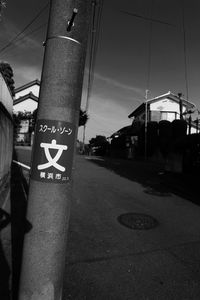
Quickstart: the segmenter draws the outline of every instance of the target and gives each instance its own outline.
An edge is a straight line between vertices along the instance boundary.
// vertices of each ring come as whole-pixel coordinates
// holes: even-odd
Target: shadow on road
[[[20,271],[21,267],[22,255],[24,236],[26,232],[27,232],[32,228],[30,223],[26,219],[27,200],[28,188],[28,184],[23,174],[21,167],[14,163],[12,164],[11,179],[11,228],[12,250],[12,300],[17,300],[18,291],[19,285]],[[16,152],[14,152],[13,158],[16,162],[18,160]]]
[[[189,174],[177,174],[170,172],[164,172],[164,164],[161,164],[148,161],[132,161],[119,159],[91,157],[87,160],[89,161],[98,165],[98,166],[106,168],[115,173],[132,181],[140,183],[144,188],[144,192],[152,195],[164,197],[166,196],[170,196],[172,193],[191,201],[199,205],[200,204],[198,188],[197,176]]]

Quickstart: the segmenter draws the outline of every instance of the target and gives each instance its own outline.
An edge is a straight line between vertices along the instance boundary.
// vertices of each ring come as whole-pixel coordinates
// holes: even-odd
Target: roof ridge
[[[16,99],[14,99],[13,106],[29,98],[30,98],[35,101],[38,102],[38,99],[40,99],[31,92],[28,93]]]
[[[36,84],[40,85],[41,81],[39,79],[35,79],[35,80],[29,82],[15,89],[15,93],[16,93],[24,89],[34,85],[35,84]]]

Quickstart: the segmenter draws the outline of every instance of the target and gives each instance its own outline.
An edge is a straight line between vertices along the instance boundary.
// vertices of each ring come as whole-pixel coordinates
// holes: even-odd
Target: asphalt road
[[[162,178],[162,166],[148,164],[140,162],[133,163],[116,160],[110,162],[95,158],[86,158],[82,156],[76,156],[74,175],[73,200],[71,206],[71,211],[66,258],[66,272],[64,278],[64,300],[71,299],[76,300],[111,299],[115,300],[128,299],[200,299],[200,280],[199,276],[200,268],[200,207],[192,202],[187,200],[182,189],[183,196],[174,195],[172,188]],[[137,213],[146,214],[155,218],[159,224],[155,228],[146,230],[135,230],[122,225],[119,221],[119,216],[128,213]]]
[[[139,299],[200,299],[200,284],[199,280],[200,262],[200,207],[181,197],[175,195],[158,180],[162,170],[160,166],[153,167],[142,163],[136,163],[133,170],[134,180],[127,179],[125,175],[121,176],[112,170],[101,166],[106,162],[98,159],[87,159],[77,156],[75,168],[74,197],[72,204],[68,242],[64,291],[64,299]],[[153,229],[145,230],[135,230],[127,228],[119,223],[118,218],[121,214],[130,213],[130,212],[150,215],[158,221],[159,225]],[[115,164],[119,167],[120,161],[116,160]]]

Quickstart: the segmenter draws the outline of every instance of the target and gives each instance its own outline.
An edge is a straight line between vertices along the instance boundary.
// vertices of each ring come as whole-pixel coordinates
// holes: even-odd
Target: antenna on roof
[[[145,91],[145,99],[147,100],[148,99],[148,95],[149,91],[147,88]]]

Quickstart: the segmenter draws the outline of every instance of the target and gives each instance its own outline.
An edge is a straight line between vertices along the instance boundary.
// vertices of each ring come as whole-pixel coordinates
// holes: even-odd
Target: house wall
[[[25,111],[33,113],[32,112],[37,108],[38,104],[39,103],[34,100],[30,99],[27,99],[17,104],[15,104],[13,108],[14,112],[25,112]]]
[[[191,133],[190,131],[191,134],[195,134],[198,133],[196,128],[192,126],[191,127]],[[188,126],[187,130],[187,134],[189,134],[189,126]]]
[[[179,103],[176,102],[167,98],[164,98],[164,99],[154,102],[150,104],[150,111],[161,111],[176,112],[177,114],[177,119],[181,118],[180,117],[180,108]],[[185,104],[184,106],[183,104],[183,112],[185,112],[186,108]]]
[[[12,115],[13,99],[9,90],[1,74],[0,75],[0,205],[2,217],[2,221],[8,219],[8,224],[3,228],[1,228],[1,234],[0,241],[1,249],[4,253],[5,259],[3,256],[3,265],[8,264],[8,269],[12,270],[11,269],[11,261],[12,263],[11,254],[11,226],[9,221],[9,217],[11,214],[11,203],[10,199],[11,191],[11,185],[10,181],[11,177],[11,168],[13,148],[13,126]],[[0,293],[0,299],[4,299],[5,294]],[[7,275],[7,271],[5,268],[6,273]]]
[[[13,99],[9,90],[0,72],[0,101],[11,115],[12,115],[13,105]]]
[[[9,191],[9,186],[8,182],[10,175],[10,169],[12,160],[13,142],[13,131],[12,114],[13,100],[10,91],[7,86],[1,74],[0,75],[0,205],[1,207],[4,201],[5,203],[5,189]],[[9,194],[8,192],[6,195]]]
[[[145,122],[145,114],[143,111],[141,114],[136,117],[135,118],[133,121],[133,122],[138,121]]]
[[[1,187],[1,182],[4,181],[4,177],[8,176],[10,172],[10,168],[12,159],[13,143],[13,124],[12,122],[5,114],[0,107],[0,189]]]
[[[37,97],[39,97],[39,94],[40,86],[36,84],[32,86],[20,91],[16,93],[15,98],[16,99],[20,98],[21,97],[30,93],[31,92]]]

